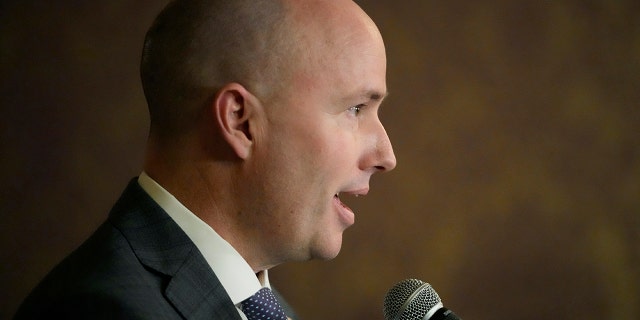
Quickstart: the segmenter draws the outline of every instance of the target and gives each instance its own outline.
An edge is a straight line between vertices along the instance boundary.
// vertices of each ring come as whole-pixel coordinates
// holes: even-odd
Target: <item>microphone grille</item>
[[[442,301],[431,285],[420,280],[414,279],[407,279],[398,283],[387,292],[384,301],[384,316],[386,320],[406,320],[421,319],[435,306]]]

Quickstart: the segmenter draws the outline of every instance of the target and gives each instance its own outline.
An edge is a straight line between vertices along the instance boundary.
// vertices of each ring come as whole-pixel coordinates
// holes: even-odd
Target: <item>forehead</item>
[[[380,101],[387,95],[386,80],[386,59],[383,47],[374,45],[370,42],[364,42],[350,41],[332,47],[328,47],[318,51],[318,60],[310,63],[305,67],[309,70],[305,74],[314,85],[316,90],[332,90],[323,94],[331,95],[334,99],[353,101],[373,100]]]
[[[386,94],[386,57],[383,40],[377,28],[371,19],[358,7],[354,5],[350,10],[326,11],[321,14],[306,16],[310,19],[300,23],[297,33],[298,46],[300,51],[297,62],[298,66],[294,68],[294,86],[307,90],[332,88],[332,94],[340,95],[340,99],[362,99],[381,100]]]

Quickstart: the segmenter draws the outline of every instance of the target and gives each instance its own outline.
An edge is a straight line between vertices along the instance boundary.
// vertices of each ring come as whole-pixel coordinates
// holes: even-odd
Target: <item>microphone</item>
[[[420,280],[414,279],[407,279],[398,283],[387,292],[384,301],[384,316],[385,320],[462,320],[450,310],[444,307],[440,298],[431,285]]]

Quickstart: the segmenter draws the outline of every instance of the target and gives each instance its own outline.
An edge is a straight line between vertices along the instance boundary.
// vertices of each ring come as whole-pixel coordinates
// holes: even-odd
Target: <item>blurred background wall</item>
[[[273,269],[272,280],[305,319],[382,319],[382,300],[388,288],[404,278],[417,278],[432,283],[448,306],[464,319],[497,319],[501,313],[512,319],[640,319],[640,36],[640,2],[631,0],[483,1],[364,0],[359,2],[380,26],[388,49],[388,86],[391,93],[380,114],[394,145],[399,166],[392,173],[374,177],[370,194],[350,202],[357,213],[357,224],[346,232],[342,252],[334,261],[287,264]],[[138,61],[144,32],[166,1],[5,1],[0,2],[1,203],[0,236],[0,318],[9,318],[30,289],[61,259],[83,241],[98,226],[130,178],[139,174],[148,124],[146,108],[138,78]]]

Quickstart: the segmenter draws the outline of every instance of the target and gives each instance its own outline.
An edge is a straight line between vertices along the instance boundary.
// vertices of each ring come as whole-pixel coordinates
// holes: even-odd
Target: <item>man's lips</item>
[[[355,215],[352,209],[345,204],[341,201],[340,196],[346,194],[358,197],[358,196],[362,195],[366,195],[368,192],[368,188],[361,188],[361,189],[345,191],[336,193],[333,198],[334,202],[336,205],[341,220],[347,227],[351,225],[355,222]]]
[[[355,215],[353,211],[346,205],[341,201],[337,193],[333,198],[335,206],[337,210],[340,221],[346,226],[344,227],[348,227],[355,223]]]
[[[335,194],[335,196],[336,196],[345,195],[343,194],[351,195],[357,197],[361,195],[367,195],[369,191],[369,188],[367,187],[362,187],[364,188],[353,189],[349,190],[341,191]]]

